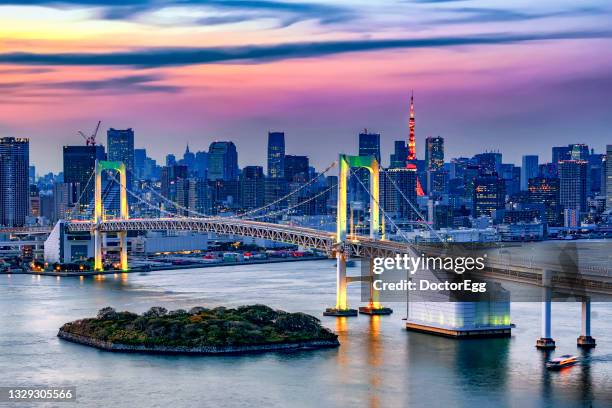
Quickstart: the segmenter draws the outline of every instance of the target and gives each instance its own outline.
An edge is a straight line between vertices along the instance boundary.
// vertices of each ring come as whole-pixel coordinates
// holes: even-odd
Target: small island
[[[180,309],[168,312],[164,307],[153,307],[141,315],[127,311],[119,312],[109,306],[98,311],[97,317],[78,320],[64,324],[59,330],[58,337],[65,340],[98,348],[106,351],[175,354],[234,354],[254,352],[326,348],[339,346],[337,335],[321,325],[318,318],[302,313],[291,313],[273,309],[264,305],[248,305],[234,309],[222,307],[213,308],[195,307],[188,311]]]

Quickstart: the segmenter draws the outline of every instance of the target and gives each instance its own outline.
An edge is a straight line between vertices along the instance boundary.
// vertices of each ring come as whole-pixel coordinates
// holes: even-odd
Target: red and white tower
[[[406,167],[408,169],[416,172],[417,168],[416,163],[416,153],[415,130],[415,124],[414,101],[414,96],[412,92],[410,100],[410,110],[409,129],[408,152]],[[423,196],[425,195],[417,174],[416,181],[416,191],[418,196]]]

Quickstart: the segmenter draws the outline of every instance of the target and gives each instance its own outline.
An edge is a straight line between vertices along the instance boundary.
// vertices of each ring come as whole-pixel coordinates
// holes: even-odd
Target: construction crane
[[[96,144],[96,137],[100,127],[102,121],[98,121],[97,125],[93,133],[89,136],[85,135],[83,131],[78,131],[78,135],[79,134],[85,139],[87,147],[88,146],[95,146]]]

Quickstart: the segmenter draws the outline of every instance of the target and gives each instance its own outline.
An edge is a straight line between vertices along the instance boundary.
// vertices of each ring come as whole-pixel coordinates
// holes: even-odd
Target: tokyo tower
[[[414,97],[412,92],[410,100],[410,110],[409,129],[408,152],[406,167],[408,169],[416,172],[417,168],[415,163],[416,161],[416,153],[415,130],[414,98]],[[425,195],[417,174],[416,181],[416,191],[418,196],[423,196]]]

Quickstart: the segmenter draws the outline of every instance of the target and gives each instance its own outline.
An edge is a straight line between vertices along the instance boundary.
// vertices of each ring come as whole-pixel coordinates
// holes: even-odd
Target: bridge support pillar
[[[370,294],[368,306],[362,307],[359,308],[359,313],[363,314],[374,315],[388,315],[393,312],[391,308],[383,307],[381,306],[379,301],[380,297],[379,291],[375,289],[374,285],[373,258],[369,258],[369,282]]]
[[[103,243],[103,237],[101,232],[98,227],[94,231],[94,271],[103,271],[102,251]]]
[[[552,291],[551,284],[552,272],[548,270],[543,270],[542,281],[543,285],[542,290],[542,329],[541,336],[537,341],[535,346],[539,349],[554,349],[556,346],[551,334],[551,319]]]
[[[327,308],[323,314],[325,316],[336,316],[340,317],[353,316],[357,316],[357,310],[348,308],[347,293],[346,264],[346,255],[341,251],[336,252],[336,304],[335,308]]]
[[[118,233],[119,244],[120,250],[120,268],[123,272],[128,270],[127,243],[127,231],[123,231]]]
[[[577,342],[578,347],[585,348],[594,348],[596,345],[595,339],[591,335],[591,302],[589,297],[584,297],[582,303],[582,311],[581,316],[582,320],[581,331],[581,335],[578,337]]]

